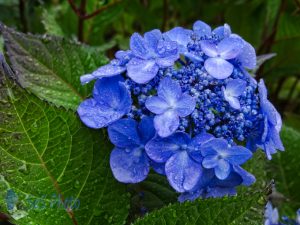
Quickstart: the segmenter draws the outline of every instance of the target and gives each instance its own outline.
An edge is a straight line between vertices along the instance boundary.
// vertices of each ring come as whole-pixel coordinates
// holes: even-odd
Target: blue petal
[[[81,83],[84,84],[90,82],[91,80],[98,79],[104,77],[109,77],[119,75],[124,72],[126,71],[126,67],[122,66],[108,64],[99,68],[95,71],[93,73],[84,75],[80,77]]]
[[[195,187],[202,173],[202,168],[200,164],[192,160],[188,155],[186,151],[181,151],[172,156],[166,163],[165,167],[166,175],[170,184],[175,190],[179,192],[183,192],[191,190]]]
[[[173,66],[175,62],[179,57],[178,53],[173,55],[167,56],[166,57],[156,58],[155,61],[157,65],[161,68],[165,68],[168,67]]]
[[[208,141],[213,139],[214,137],[213,135],[206,133],[202,133],[193,138],[190,144],[189,145],[188,149],[189,151],[189,155],[196,161],[201,163],[203,158],[200,150],[203,143],[208,142]]]
[[[258,84],[258,89],[260,100],[261,101],[263,101],[267,99],[267,89],[266,87],[263,79],[260,79],[259,83]]]
[[[229,37],[231,33],[231,29],[229,25],[228,24],[224,24],[224,26],[222,26],[218,27],[213,30],[213,33],[217,35],[219,39],[223,39]]]
[[[240,105],[239,99],[236,97],[226,95],[226,92],[225,94],[223,90],[224,95],[224,99],[229,103],[232,108],[239,110],[241,106]]]
[[[253,184],[256,180],[254,176],[239,166],[233,166],[233,170],[238,174],[240,175],[243,181],[242,180],[242,185],[249,186]]]
[[[163,98],[155,96],[151,97],[148,97],[145,103],[146,108],[153,113],[157,114],[161,114],[168,110],[169,109],[169,105],[168,104]]]
[[[209,155],[204,158],[202,162],[203,167],[208,169],[215,168],[218,164],[218,155],[216,154],[212,155]]]
[[[235,165],[240,165],[244,163],[252,157],[252,152],[246,148],[241,146],[234,146],[230,148],[227,148],[229,149],[223,151],[224,158],[232,164]]]
[[[256,62],[257,62],[256,58],[256,54],[255,50],[252,45],[248,44],[250,43],[244,41],[244,46],[241,50],[241,52],[238,56],[237,59],[241,62],[242,66],[247,68],[250,69],[255,69],[256,67]]]
[[[111,152],[110,159],[110,164],[114,177],[119,181],[125,183],[137,183],[143,181],[147,176],[149,172],[150,168],[149,162],[147,157],[145,153],[142,149],[136,148],[129,151],[128,152],[123,149],[116,148]]]
[[[233,79],[228,82],[226,86],[226,94],[230,96],[238,97],[239,96],[245,91],[247,83],[244,80],[240,79]]]
[[[221,180],[223,180],[227,178],[230,173],[230,166],[228,162],[226,160],[222,159],[218,161],[218,164],[214,169],[216,177],[220,179]]]
[[[183,55],[188,59],[193,62],[197,62],[195,63],[199,62],[203,62],[204,61],[202,57],[198,55],[196,55],[190,52],[185,52]]]
[[[204,157],[210,155],[215,155],[217,151],[218,152],[222,152],[221,153],[228,148],[228,144],[227,141],[221,138],[215,138],[208,141],[201,146],[201,153]]]
[[[120,148],[129,148],[133,146],[138,146],[142,143],[141,142],[137,129],[137,123],[135,120],[131,119],[120,119],[108,127],[108,132],[110,141],[116,146]]]
[[[139,135],[143,144],[145,144],[154,137],[156,132],[154,126],[153,122],[153,118],[151,117],[143,117],[141,121],[138,126]]]
[[[195,99],[191,96],[187,94],[183,94],[176,104],[176,110],[178,114],[180,117],[184,117],[189,115],[194,111],[196,104],[196,103]]]
[[[241,50],[244,46],[244,45],[243,41],[239,38],[233,38],[229,37],[222,40],[218,45],[218,52],[221,58],[226,59],[232,59],[237,57],[241,51]]]
[[[181,88],[178,82],[173,80],[169,77],[165,77],[160,83],[158,89],[158,96],[162,98],[171,106],[175,106],[175,104],[177,101],[182,95]]]
[[[181,27],[176,27],[171,30],[167,32],[164,33],[164,35],[165,39],[177,42],[178,46],[179,44],[179,49],[181,53],[186,52],[187,50],[187,46],[190,41],[191,43],[191,39],[192,31],[190,30],[185,29]]]
[[[203,132],[204,133],[199,134],[193,138],[193,139],[190,145],[196,146],[200,146],[205,143],[215,138],[214,137],[212,134],[211,134]]]
[[[241,184],[242,184],[243,180],[241,176],[241,175],[234,171],[231,171],[231,172],[226,179],[221,180],[216,177],[214,177],[214,178],[209,185],[211,187],[235,187]]]
[[[181,132],[177,132],[172,135],[166,138],[162,138],[158,136],[157,136],[148,142],[145,147],[147,153],[150,158],[156,162],[161,163],[165,162],[174,154],[179,151],[180,151],[182,145],[187,145],[190,141],[190,137],[185,133]]]
[[[169,58],[173,60],[173,62],[179,58],[179,51],[177,43],[174,41],[159,40],[158,45],[156,50],[157,56],[157,58]],[[166,64],[165,68],[167,66]],[[173,66],[173,63],[172,64]]]
[[[153,52],[154,53],[157,47],[159,40],[163,39],[162,38],[162,34],[159,29],[155,29],[150,31],[144,34],[144,40],[146,41],[147,45]]]
[[[125,113],[121,111],[116,111],[112,109],[107,109],[107,108],[103,110],[103,107],[97,103],[98,102],[93,99],[87,99],[80,104],[77,110],[78,114],[79,114],[80,118],[85,125],[91,128],[100,128],[105,127],[114,122],[122,117]]]
[[[211,34],[211,27],[205,23],[201,21],[196,21],[193,26],[193,29],[195,33],[201,37],[206,37],[204,36],[209,37]]]
[[[172,134],[176,131],[179,125],[179,117],[176,112],[172,111],[174,110],[169,110],[164,113],[159,115],[156,115],[154,118],[154,126],[159,136],[164,137],[170,136]]]
[[[218,55],[218,51],[217,47],[213,42],[205,40],[200,42],[202,51],[208,56],[211,57],[217,57]]]
[[[147,59],[148,57],[149,51],[148,49],[145,41],[141,35],[137,33],[135,33],[131,36],[130,41],[130,48],[132,51],[132,52],[134,55],[143,59]]]
[[[97,103],[97,105],[104,113],[107,112],[115,112],[121,115],[124,115],[128,113],[131,109],[132,99],[131,101],[130,93],[127,89],[123,82],[119,81],[122,80],[122,76],[114,76],[116,77],[107,78],[103,78],[99,80],[96,81],[93,92],[93,96]],[[109,117],[108,120],[110,121]]]
[[[148,82],[155,77],[158,71],[159,67],[156,65],[155,60],[144,60],[136,58],[132,58],[127,65],[127,74],[132,80],[136,82],[136,83],[143,84]]]
[[[232,64],[221,58],[217,58],[209,58],[205,61],[204,66],[207,72],[212,76],[217,79],[224,79],[228,77],[232,74],[234,68]]]
[[[165,163],[158,163],[154,161],[150,161],[150,164],[155,172],[161,175],[166,175],[165,170]]]
[[[115,55],[116,59],[120,60],[119,61],[119,65],[121,66],[125,66],[133,56],[132,53],[132,51],[130,50],[125,51],[121,50],[120,50],[116,52]]]

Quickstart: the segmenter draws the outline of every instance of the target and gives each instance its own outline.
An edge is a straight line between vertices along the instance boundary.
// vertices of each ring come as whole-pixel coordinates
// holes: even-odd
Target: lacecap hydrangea
[[[250,186],[256,178],[241,167],[253,154],[259,148],[265,152],[268,159],[278,150],[284,150],[279,134],[282,124],[280,115],[268,99],[266,87],[263,80],[257,82],[248,72],[256,67],[256,56],[254,48],[240,36],[231,32],[229,25],[220,26],[212,30],[210,26],[201,21],[196,21],[192,30],[177,27],[164,33],[157,29],[148,32],[143,35],[134,32],[130,39],[130,50],[118,51],[108,65],[102,66],[92,73],[81,77],[82,85],[96,79],[92,97],[82,102],[78,108],[78,114],[85,125],[95,129],[107,127],[109,139],[115,146],[110,155],[110,165],[114,176],[118,181],[126,183],[135,183],[143,181],[147,176],[151,168],[158,173],[166,176],[171,186],[180,193],[179,200],[183,201],[197,198],[218,197],[236,194],[236,187],[240,185]]]

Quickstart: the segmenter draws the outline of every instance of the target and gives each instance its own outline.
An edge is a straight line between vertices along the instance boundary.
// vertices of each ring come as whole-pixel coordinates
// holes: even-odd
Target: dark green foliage
[[[16,74],[16,79],[22,86],[42,99],[54,104],[58,106],[62,106],[68,109],[76,110],[78,104],[91,93],[92,84],[86,85],[81,85],[80,80],[80,76],[91,71],[107,62],[107,60],[100,51],[95,48],[81,45],[80,44],[68,41],[62,38],[48,36],[40,37],[23,34],[1,25],[1,31],[5,41],[5,47],[7,51],[7,55]]]

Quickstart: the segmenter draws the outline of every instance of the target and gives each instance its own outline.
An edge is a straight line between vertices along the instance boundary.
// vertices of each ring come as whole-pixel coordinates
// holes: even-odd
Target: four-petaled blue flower
[[[227,178],[230,173],[232,169],[232,165],[240,165],[244,163],[252,157],[252,152],[246,148],[239,146],[235,146],[229,147],[227,142],[225,139],[217,138],[209,141],[203,144],[201,148],[201,153],[204,158],[202,162],[203,167],[207,169],[214,169],[215,174],[218,179],[223,180]]]
[[[240,38],[227,37],[217,44],[211,41],[205,40],[201,41],[201,45],[202,51],[209,57],[204,61],[204,66],[206,70],[209,74],[215,78],[220,79],[224,79],[228,77],[232,74],[234,67],[232,63],[228,61],[237,57],[241,51],[243,47],[243,42]]]
[[[233,79],[235,80],[231,80],[227,83],[226,88],[222,87],[222,91],[224,96],[224,99],[229,103],[232,108],[236,109],[240,109],[240,104],[239,99],[238,97],[245,91],[246,87],[246,83],[244,80],[238,79]]]
[[[194,154],[201,146],[204,143],[214,136],[207,134],[201,134],[191,139],[189,135],[183,132],[177,132],[172,135],[168,137],[162,138],[157,136],[148,142],[145,148],[148,155],[152,160],[158,163],[165,163],[165,172],[170,184],[176,191],[180,192],[184,192],[192,190],[198,182],[203,173],[203,168],[201,165],[199,154]]]
[[[187,94],[183,94],[180,86],[178,82],[174,81],[171,78],[167,77],[160,82],[157,92],[159,96],[154,96],[147,99],[145,104],[148,110],[149,110],[153,113],[157,114],[154,119],[154,126],[158,133],[162,137],[166,137],[170,135],[175,132],[179,125],[179,117],[185,117],[191,114],[195,108],[196,104],[194,98]]]
[[[139,124],[135,120],[131,119],[122,119],[112,124],[108,128],[108,132],[110,140],[115,146],[114,150],[111,152],[110,159],[110,164],[114,177],[119,181],[125,183],[137,183],[143,181],[147,176],[149,172],[150,168],[150,164],[149,159],[145,152],[144,146],[155,134],[155,130],[153,126],[153,119],[149,117],[144,117]]]
[[[156,29],[151,31],[144,34],[144,38],[140,35],[138,33],[134,33],[131,37],[130,42],[130,46],[133,56],[127,65],[127,74],[131,79],[137,83],[142,84],[148,82],[154,78],[158,72],[159,68],[164,68],[168,67],[173,66],[175,61],[179,58],[178,46],[176,41],[164,40],[162,33]]]
[[[81,103],[78,108],[77,111],[81,119],[85,125],[91,128],[100,128],[105,127],[119,119],[129,112],[131,108],[132,102],[131,98],[130,93],[125,86],[123,82],[123,78],[120,76],[116,76],[112,77],[104,78],[96,81],[93,91],[93,97],[86,100]]]

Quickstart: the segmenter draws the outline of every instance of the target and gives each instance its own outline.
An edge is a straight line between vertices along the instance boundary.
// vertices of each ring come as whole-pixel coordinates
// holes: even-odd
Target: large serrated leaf
[[[178,203],[168,206],[147,215],[143,218],[136,221],[133,225],[155,225],[159,224],[172,225],[227,225],[231,224],[252,225],[263,224],[262,217],[262,211],[263,205],[258,203],[262,197],[262,193],[254,193],[236,197],[217,199],[209,199],[203,200],[199,199],[193,202],[187,202],[182,204]],[[248,217],[247,214],[252,211],[256,213],[251,213],[252,217]]]
[[[82,86],[80,83],[80,76],[94,70],[108,61],[97,49],[71,42],[61,38],[49,36],[45,36],[41,37],[17,32],[2,25],[0,25],[1,31],[4,38],[4,42],[11,65],[16,74],[17,81],[25,88],[40,98],[55,104],[57,106],[62,106],[68,109],[76,110],[78,105],[91,91],[91,84]]]
[[[75,114],[52,106],[29,94],[14,83],[5,73],[9,72],[9,67],[3,63],[4,67],[0,68],[0,197],[0,210],[9,214],[15,219],[14,223],[18,225],[51,225],[56,224],[61,225],[76,224],[85,225],[124,224],[129,210],[129,197],[125,186],[116,182],[110,171],[108,160],[111,146],[102,132],[90,130],[83,125]],[[71,198],[79,200],[80,206],[74,207],[75,201],[68,204],[68,208],[51,205],[55,200],[64,203]],[[12,191],[18,197],[13,209],[8,206],[7,197]],[[42,202],[37,205],[31,203],[37,201]]]

